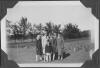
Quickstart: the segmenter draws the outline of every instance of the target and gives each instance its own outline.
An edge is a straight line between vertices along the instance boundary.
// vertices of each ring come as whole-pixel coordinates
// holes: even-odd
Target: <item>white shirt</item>
[[[47,37],[46,36],[42,36],[42,47],[44,50],[47,43]]]

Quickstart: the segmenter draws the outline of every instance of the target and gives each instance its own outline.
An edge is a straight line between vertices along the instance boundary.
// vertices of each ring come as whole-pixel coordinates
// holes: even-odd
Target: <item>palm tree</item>
[[[6,19],[6,23],[7,35],[10,35],[11,31],[11,27],[10,29],[11,25],[11,21],[10,21]]]
[[[11,25],[11,21],[7,20],[6,21],[6,26],[7,32],[7,36],[10,36],[12,32],[12,34],[14,37],[16,43],[16,39],[18,38],[19,31],[19,27],[16,23],[12,24]]]
[[[40,23],[39,25],[35,25],[33,26],[37,29],[37,33],[41,33],[43,29],[43,25]],[[35,32],[36,32],[36,31],[35,30]]]
[[[35,25],[31,25],[29,29],[29,32],[28,32],[33,42],[33,38],[35,38],[35,36],[37,33],[36,34],[37,29],[36,31],[36,25],[34,24]]]
[[[57,34],[56,35],[57,37],[60,32],[60,29],[61,25],[60,24],[58,25],[54,25],[53,28],[53,32]]]
[[[28,22],[26,17],[22,17],[19,23],[17,24],[19,24],[20,34],[22,34],[22,40],[24,40],[26,33],[30,26],[30,23]]]
[[[19,27],[20,26],[16,25],[16,23],[10,26],[10,27],[12,30],[13,36],[14,34],[15,41],[15,43],[18,37],[19,31]]]
[[[47,23],[46,24],[45,29],[47,33],[47,35],[51,35],[53,32],[53,23],[49,22]]]
[[[12,32],[11,25],[11,21],[10,21],[6,19],[6,27],[7,35],[7,39],[10,39],[11,33]]]

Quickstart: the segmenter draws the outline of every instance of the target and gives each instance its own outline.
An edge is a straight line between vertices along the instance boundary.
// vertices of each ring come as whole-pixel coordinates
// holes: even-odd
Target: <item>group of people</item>
[[[56,53],[57,55],[57,59],[59,60],[63,60],[63,52],[64,46],[64,42],[63,38],[61,34],[57,34],[59,35],[57,37],[56,34],[52,35],[47,35],[47,33],[43,33],[45,34],[41,34],[37,35],[36,42],[36,61],[44,60],[42,61],[47,62],[49,62],[55,60]]]

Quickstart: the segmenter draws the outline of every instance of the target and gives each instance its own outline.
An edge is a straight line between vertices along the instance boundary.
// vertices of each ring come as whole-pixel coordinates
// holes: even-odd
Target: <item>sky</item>
[[[55,24],[60,24],[63,26],[61,27],[62,29],[64,25],[69,23],[76,24],[78,25],[81,30],[87,30],[92,28],[93,27],[93,23],[96,22],[92,14],[91,13],[91,9],[89,8],[84,7],[81,3],[82,2],[77,1],[73,2],[74,1],[60,1],[62,2],[56,1],[49,1],[51,2],[47,1],[42,2],[40,1],[34,1],[30,2],[32,1],[28,2],[30,1],[24,2],[26,1],[20,1],[20,2],[16,4],[17,5],[13,7],[15,8],[11,8],[7,9],[7,17],[6,17],[7,19],[13,21],[11,22],[15,22],[19,21],[22,16],[27,17],[29,22],[33,24],[37,24],[42,23],[43,25],[48,22],[50,21],[51,22]]]

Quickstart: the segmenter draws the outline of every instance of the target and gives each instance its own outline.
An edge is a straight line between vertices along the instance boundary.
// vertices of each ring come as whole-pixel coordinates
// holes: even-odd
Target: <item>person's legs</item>
[[[46,60],[46,54],[44,54],[44,63]]]
[[[53,53],[53,61],[55,58],[55,53]]]
[[[63,60],[63,52],[62,50],[60,59]]]
[[[51,61],[51,53],[46,53],[46,60],[47,62]]]
[[[39,56],[40,60],[42,60],[42,55]]]
[[[48,60],[51,61],[51,53],[48,53]]]
[[[45,59],[47,62],[48,58],[47,53],[46,52]]]
[[[63,60],[63,56],[61,54],[61,60]]]
[[[58,55],[58,60],[60,60],[60,55]]]
[[[45,49],[43,49],[43,54],[45,54]]]
[[[46,54],[46,60],[48,63],[49,60],[49,56],[47,52]]]
[[[44,50],[43,48],[43,53],[44,63],[46,59],[46,57],[45,48]]]
[[[39,55],[36,55],[36,61],[39,61]]]

